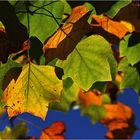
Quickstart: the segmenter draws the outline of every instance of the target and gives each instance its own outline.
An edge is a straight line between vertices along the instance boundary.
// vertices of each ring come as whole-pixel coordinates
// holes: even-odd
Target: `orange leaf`
[[[100,95],[95,91],[89,91],[85,92],[81,91],[79,93],[79,98],[81,102],[82,102],[85,107],[89,106],[90,104],[95,105],[101,105],[102,103],[102,96]]]
[[[88,24],[87,20],[91,12],[92,11],[87,10],[86,7],[82,6],[78,6],[73,9],[71,14],[69,18],[65,24],[60,28],[54,34],[47,42],[43,47],[43,51],[45,55],[46,59],[46,63],[47,63],[54,59],[54,58],[58,58],[62,60],[66,59],[66,58],[73,50],[77,44],[81,39],[84,35],[90,31],[91,31],[91,27],[90,24]]]
[[[109,130],[106,135],[107,138],[113,139],[116,138],[114,139],[123,138],[131,138],[132,134],[134,133],[135,127],[133,117],[133,113],[131,108],[123,104],[118,102],[117,104],[108,104],[104,105],[105,108],[107,113],[106,116],[101,122],[102,123],[108,127],[109,129]]]
[[[64,123],[60,121],[58,121],[54,123],[50,126],[42,131],[40,138],[41,139],[53,139],[51,140],[55,139],[58,139],[65,140],[64,136],[60,135],[64,132],[65,128]]]
[[[114,18],[115,18],[115,20],[121,21],[121,23],[125,25],[131,32],[133,32],[131,31],[140,32],[140,18],[139,14],[140,16],[139,10],[140,12],[140,6],[138,1],[132,1],[130,4],[125,7],[122,8],[117,14]]]
[[[97,22],[97,24],[93,24],[93,26],[99,26],[100,28],[100,26],[106,31],[116,36],[120,39],[122,39],[125,35],[128,31],[129,33],[129,31],[124,25],[117,21],[114,21],[105,16],[104,16],[101,18],[96,15],[93,15],[93,19]]]

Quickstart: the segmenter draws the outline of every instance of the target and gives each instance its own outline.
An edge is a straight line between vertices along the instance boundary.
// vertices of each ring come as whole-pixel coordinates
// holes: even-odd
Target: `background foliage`
[[[126,103],[118,99],[126,88],[132,88],[139,96],[140,86],[140,58],[139,54],[140,44],[139,38],[140,20],[139,16],[140,6],[139,2],[130,0],[124,1],[119,0],[110,2],[108,1],[76,2],[62,0],[52,1],[45,1],[0,1],[0,65],[0,111],[1,117],[7,111],[12,128],[6,127],[0,133],[0,138],[5,139],[15,139],[22,138],[37,139],[34,137],[27,137],[27,131],[28,129],[26,125],[28,118],[24,119],[20,119],[19,115],[27,112],[42,119],[44,121],[46,117],[48,110],[55,110],[67,112],[71,109],[78,107],[82,115],[87,115],[93,124],[99,122],[109,128],[104,137],[111,139],[118,138],[124,139],[132,137],[137,129],[135,109]],[[66,139],[63,135],[64,130],[69,131],[61,121],[57,121],[52,124],[43,130],[39,137],[41,139]],[[19,118],[20,123],[14,126],[13,125],[14,120]],[[34,121],[30,123],[34,126]]]

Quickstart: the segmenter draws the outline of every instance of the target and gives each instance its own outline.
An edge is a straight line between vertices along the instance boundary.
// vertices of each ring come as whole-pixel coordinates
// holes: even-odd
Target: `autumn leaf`
[[[93,15],[93,21],[94,19],[97,23],[98,24],[93,24],[93,26],[99,26],[100,28],[100,26],[106,31],[116,36],[120,39],[122,39],[129,30],[122,24],[120,22],[116,21],[114,21],[105,16],[101,17],[101,18],[96,15]]]
[[[84,106],[86,107],[90,105],[90,104],[97,105],[101,105],[102,103],[102,96],[100,94],[99,95],[97,91],[91,91],[85,92],[81,91],[80,93],[79,91],[79,100],[82,101]]]
[[[134,124],[133,112],[131,108],[119,102],[115,104],[108,104],[104,105],[104,106],[106,110],[106,115],[104,119],[100,121],[102,122],[100,123],[102,123],[108,127],[109,129],[110,130],[106,133],[106,137],[110,139],[130,139],[134,132],[136,128]]]
[[[13,78],[10,83],[5,90],[2,97],[2,101],[5,102],[6,102],[8,114],[10,118],[24,112],[28,112],[43,119],[45,119],[46,114],[48,110],[48,106],[49,102],[54,101],[59,101],[60,95],[62,88],[62,82],[56,76],[54,70],[54,68],[50,66],[39,66],[32,63],[29,63],[24,66],[21,73],[16,81]]]
[[[140,7],[138,1],[134,1],[132,2],[128,5],[120,10],[114,18],[115,20],[120,21],[128,28],[129,28],[129,30],[137,32],[140,32],[140,20],[139,13]]]
[[[44,44],[43,51],[45,55],[46,59],[46,63],[50,62],[52,59],[57,58],[61,59],[62,60],[66,59],[66,58],[74,49],[77,44],[84,35],[90,31],[91,31],[91,27],[88,23],[87,21],[89,16],[91,12],[92,11],[87,10],[86,7],[82,6],[78,6],[73,9],[71,14],[69,18],[65,24],[57,30],[57,32],[48,40],[46,44]]]
[[[58,122],[55,122],[50,126],[42,131],[40,138],[41,139],[47,139],[51,140],[58,139],[65,140],[64,136],[62,136],[63,131],[64,133],[65,128],[64,123],[60,121],[56,121]]]

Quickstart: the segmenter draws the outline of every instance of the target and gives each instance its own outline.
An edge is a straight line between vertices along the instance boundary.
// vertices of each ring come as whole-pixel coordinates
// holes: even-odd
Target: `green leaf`
[[[119,71],[123,71],[124,73],[123,79],[122,80],[120,84],[120,89],[128,88],[132,88],[138,93],[140,93],[140,76],[136,68],[137,67],[130,66],[130,64],[129,64],[127,59],[125,58],[123,59],[122,59],[119,65],[118,69]]]
[[[66,60],[62,61],[57,61],[57,66],[63,68],[64,72],[63,79],[66,79],[67,77],[71,77],[74,82],[83,89],[86,90],[87,90],[96,82],[107,81],[111,81],[114,76],[116,69],[116,62],[113,56],[113,54],[108,42],[102,37],[98,35],[93,35],[79,42],[74,51],[68,56]]]
[[[7,63],[3,64],[0,62],[0,98],[2,95],[3,90],[2,92],[2,86],[4,77],[8,71],[12,68],[17,67],[21,67],[21,64],[14,62],[12,59],[8,59]]]
[[[101,120],[105,117],[106,113],[106,111],[104,107],[103,106],[91,105],[87,106],[89,107],[85,107],[81,106],[81,114],[83,115],[87,115],[89,117],[93,124]]]
[[[61,100],[60,102],[54,102],[50,103],[50,107],[49,108],[51,109],[58,110],[66,112],[68,111],[70,106],[72,102],[77,101],[79,90],[79,86],[78,88],[77,84],[74,83],[71,78],[68,78],[64,80],[63,83],[63,89],[62,93]]]
[[[102,104],[107,104],[111,103],[111,100],[108,94],[102,94]]]
[[[140,62],[140,54],[139,56],[140,48],[140,41],[136,43],[133,44],[135,45],[129,46],[130,43],[129,42],[133,40],[131,40],[132,34],[129,34],[125,36],[123,40],[121,40],[119,47],[120,55],[121,57],[126,56],[128,60],[128,62],[132,65],[136,64],[139,60]]]
[[[28,5],[29,9],[32,12],[29,12],[29,18],[30,32],[30,36],[34,36],[38,37],[41,42],[43,42],[55,32],[59,26],[58,27],[58,23],[60,24],[64,10],[64,3],[58,0],[59,1],[47,1],[45,0],[39,1],[35,0],[37,1],[29,1],[30,5]],[[27,12],[24,1],[19,1],[14,7],[18,17],[19,18],[21,23],[28,27],[28,23]],[[55,16],[55,20],[54,18]],[[57,19],[57,23],[56,21]]]
[[[108,9],[110,10],[106,12],[107,16],[111,18],[115,17],[115,16],[119,11],[120,9],[126,6],[132,2],[132,0],[127,0],[121,1],[123,0],[119,0],[110,8],[112,9]]]
[[[1,132],[0,133],[0,139],[23,139],[24,138],[25,140],[27,131],[27,125],[26,127],[25,123],[20,123],[18,124],[12,129],[8,127],[4,127],[6,128]]]
[[[47,66],[39,66],[32,63],[29,63],[24,66],[21,73],[16,81],[13,79],[5,90],[2,99],[2,101],[5,101],[8,107],[8,114],[10,118],[24,112],[28,112],[43,119],[45,119],[46,114],[48,110],[48,106],[49,102],[54,101],[59,101],[62,88],[62,81],[58,79],[55,73],[54,68],[55,67]]]
[[[96,14],[96,11],[94,6],[88,2],[85,2],[84,5],[87,9],[91,11],[92,9],[92,11],[89,17],[88,22],[91,23],[93,14]]]
[[[71,8],[67,1],[65,0],[61,0],[59,1],[63,2],[64,6],[64,13],[66,14],[70,14],[72,9]]]

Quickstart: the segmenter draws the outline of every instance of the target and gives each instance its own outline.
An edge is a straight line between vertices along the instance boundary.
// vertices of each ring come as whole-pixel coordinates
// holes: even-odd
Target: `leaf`
[[[70,14],[72,9],[71,8],[71,7],[66,0],[59,0],[63,2],[64,6],[64,14]],[[63,14],[63,16],[64,16],[64,15]]]
[[[68,56],[67,60],[61,61],[60,60],[57,62],[57,66],[63,68],[64,72],[63,79],[66,79],[67,77],[71,77],[74,82],[81,88],[85,90],[88,90],[93,84],[94,83],[98,81],[111,81],[114,76],[111,74],[115,73],[117,72],[114,72],[112,73],[111,70],[116,71],[116,62],[113,56],[112,51],[107,41],[102,37],[98,35],[92,35],[78,43],[78,44],[73,52]],[[110,58],[111,56],[111,60],[109,60]],[[111,61],[111,65],[110,63]]]
[[[41,134],[40,139],[48,139],[52,140],[57,139],[65,140],[64,136],[60,135],[65,131],[65,126],[63,122],[59,121],[55,122],[47,128],[43,130]]]
[[[125,9],[125,5],[126,6],[132,2],[132,0],[122,1],[123,0],[119,0],[113,5],[112,6],[109,10],[109,11],[106,12],[107,16],[111,18],[113,18],[120,10],[120,9],[124,7]]]
[[[91,23],[92,19],[92,15],[97,13],[96,12],[96,11],[94,7],[91,3],[87,2],[86,1],[83,5],[89,10],[92,11],[89,17],[88,22],[89,23]]]
[[[57,31],[47,42],[43,47],[43,51],[45,55],[46,59],[46,63],[50,62],[52,59],[57,58],[61,59],[62,60],[66,59],[68,55],[72,52],[77,44],[81,39],[84,35],[90,31],[91,31],[91,27],[88,23],[87,21],[89,16],[91,12],[90,11],[85,8],[87,7],[82,6],[78,6],[73,9],[71,14],[69,18],[65,24],[60,28]]]
[[[82,91],[79,92],[79,100],[81,103],[81,109],[80,107],[82,115],[88,115],[90,118],[93,124],[94,123],[96,122],[99,121],[105,117],[106,111],[103,104],[106,103],[110,103],[110,102],[109,98],[107,94],[101,94],[100,92],[100,94],[95,90],[90,90],[86,92]]]
[[[27,127],[24,123],[20,123],[18,124],[12,129],[8,127],[4,127],[6,128],[1,132],[0,133],[0,139],[25,139],[26,137],[25,138],[27,131]]]
[[[83,104],[86,108],[88,106],[91,104],[96,105],[101,105],[102,103],[102,96],[97,93],[96,91],[91,91],[85,92],[81,91],[83,92],[79,92],[79,99]]]
[[[93,124],[94,124],[99,121],[105,117],[106,111],[104,107],[103,106],[91,105],[90,105],[86,108],[85,108],[81,106],[81,114],[83,115],[87,115],[90,119]]]
[[[2,85],[4,81],[3,82],[4,78],[4,77],[8,71],[12,68],[19,67],[21,67],[21,64],[15,62],[11,59],[9,58],[7,62],[7,63],[4,64],[0,63],[0,96],[2,96]]]
[[[128,5],[120,10],[114,18],[115,20],[123,22],[127,22],[127,25],[124,26],[128,27],[128,24],[132,26],[131,29],[132,27],[133,31],[138,32],[140,32],[140,18],[139,16],[140,12],[139,14],[140,7],[138,1],[134,1],[132,2]]]
[[[100,26],[106,31],[116,36],[120,39],[122,39],[129,30],[122,24],[120,22],[116,21],[114,21],[105,16],[101,17],[101,18],[96,15],[91,16],[93,17],[93,18],[97,23],[98,24],[93,24],[93,26],[99,26],[100,28]]]
[[[5,103],[1,102],[0,103],[0,118],[6,111],[6,107]]]
[[[49,102],[54,101],[59,101],[60,95],[62,88],[62,82],[56,76],[54,70],[54,68],[50,66],[39,66],[32,63],[29,63],[24,66],[22,71],[20,75],[16,81],[13,79],[5,90],[2,97],[2,101],[6,103],[8,107],[7,111],[10,118],[24,112],[28,112],[43,119],[44,121],[48,108],[48,106]]]
[[[133,34],[129,34],[125,36],[123,40],[122,39],[119,46],[120,56],[121,57],[126,56],[128,60],[128,62],[132,65],[136,64],[139,60],[140,62],[140,54],[139,56],[140,48],[139,34],[140,35],[139,33],[131,33]]]
[[[19,1],[14,7],[18,17],[22,23],[28,27],[27,11],[29,15],[30,33],[31,36],[35,36],[38,37],[41,42],[43,42],[57,30],[58,26],[58,24],[60,24],[64,10],[64,6],[63,2],[59,1],[49,1],[44,0],[40,1],[33,1],[25,2],[24,4],[24,1]],[[28,8],[29,8],[29,11],[26,10],[26,6],[25,3],[26,3]],[[12,4],[13,6],[15,2],[13,2]],[[25,12],[20,12],[20,11],[24,11]],[[57,19],[57,23],[56,21]]]
[[[113,104],[108,104],[104,105],[104,106],[106,110],[106,114],[105,118],[100,122],[102,123],[108,127],[109,129],[110,130],[106,133],[106,137],[110,139],[129,139],[131,138],[133,134],[136,129],[134,122],[133,113],[132,109],[129,107],[123,104],[118,102],[119,103]]]
[[[139,72],[138,72],[136,67],[132,66],[130,66],[127,59],[125,58],[123,59],[122,59],[119,65],[118,70],[123,72],[124,74],[120,83],[120,89],[129,88],[133,88],[138,94],[140,91],[140,76]]]
[[[70,106],[72,103],[77,101],[78,97],[79,90],[80,90],[76,83],[73,82],[71,78],[66,78],[68,79],[63,80],[63,88],[61,96],[61,98],[60,102],[52,102],[49,104],[49,108],[51,109],[58,110],[66,112],[69,110]]]

